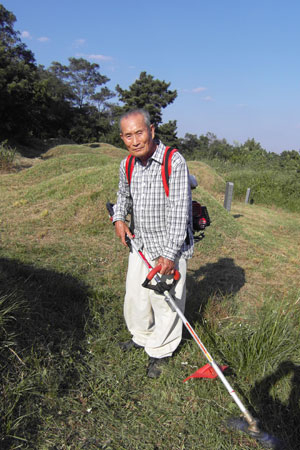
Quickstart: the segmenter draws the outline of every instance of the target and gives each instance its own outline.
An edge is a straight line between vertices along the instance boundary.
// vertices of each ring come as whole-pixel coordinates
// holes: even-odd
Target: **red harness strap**
[[[166,147],[162,165],[161,168],[162,180],[165,192],[167,197],[169,196],[169,181],[171,173],[172,167],[172,166],[171,162],[173,154],[178,150],[170,147]],[[129,186],[130,186],[132,175],[135,163],[135,157],[131,155],[129,155],[126,160],[125,171],[126,171],[126,175]]]
[[[126,160],[126,164],[125,168],[127,180],[129,185],[130,186],[132,175],[135,163],[135,157],[131,155],[129,155]]]
[[[169,147],[167,147],[165,151],[163,162],[161,170],[162,170],[162,178],[163,184],[167,198],[169,195],[169,179],[171,174],[172,166],[172,158],[173,154],[177,151],[177,149]]]

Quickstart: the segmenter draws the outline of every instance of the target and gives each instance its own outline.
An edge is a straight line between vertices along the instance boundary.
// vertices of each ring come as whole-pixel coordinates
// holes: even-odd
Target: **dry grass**
[[[212,195],[221,203],[224,201],[225,183],[224,179],[219,175],[217,173],[214,169],[206,164],[199,161],[189,161],[188,166],[191,174],[196,176],[199,186],[201,186],[208,192]]]

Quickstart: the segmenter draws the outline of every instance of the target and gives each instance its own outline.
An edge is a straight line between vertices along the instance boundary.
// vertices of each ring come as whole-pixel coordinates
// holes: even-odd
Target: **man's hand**
[[[168,259],[163,257],[159,257],[157,263],[157,265],[161,264],[162,268],[161,267],[160,274],[163,275],[172,275],[174,274],[175,266],[174,261]]]
[[[133,239],[133,236],[128,227],[124,222],[120,221],[116,221],[114,224],[115,226],[115,230],[116,234],[121,240],[124,246],[128,246],[127,245],[125,238],[127,234],[129,237],[129,238]]]

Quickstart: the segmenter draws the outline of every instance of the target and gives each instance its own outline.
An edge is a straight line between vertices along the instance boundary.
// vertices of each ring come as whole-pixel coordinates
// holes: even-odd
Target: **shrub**
[[[16,152],[16,149],[9,146],[7,140],[0,143],[0,170],[4,170],[5,171],[10,170],[12,169],[15,156]]]
[[[251,196],[256,204],[275,205],[290,211],[296,212],[300,212],[300,204],[299,200],[300,192],[300,188],[299,175],[297,174],[286,171],[272,170],[263,170],[246,169],[233,171],[226,177],[234,183],[234,191],[236,198],[244,199],[247,188],[251,187]]]

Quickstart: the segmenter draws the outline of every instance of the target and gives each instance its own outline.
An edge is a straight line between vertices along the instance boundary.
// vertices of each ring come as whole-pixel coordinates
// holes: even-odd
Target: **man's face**
[[[154,130],[154,125],[150,125],[150,129],[146,126],[144,116],[141,114],[137,113],[122,119],[121,124],[121,131],[120,135],[130,154],[139,158],[145,163],[153,153],[156,147],[154,141],[153,141],[155,133]]]

